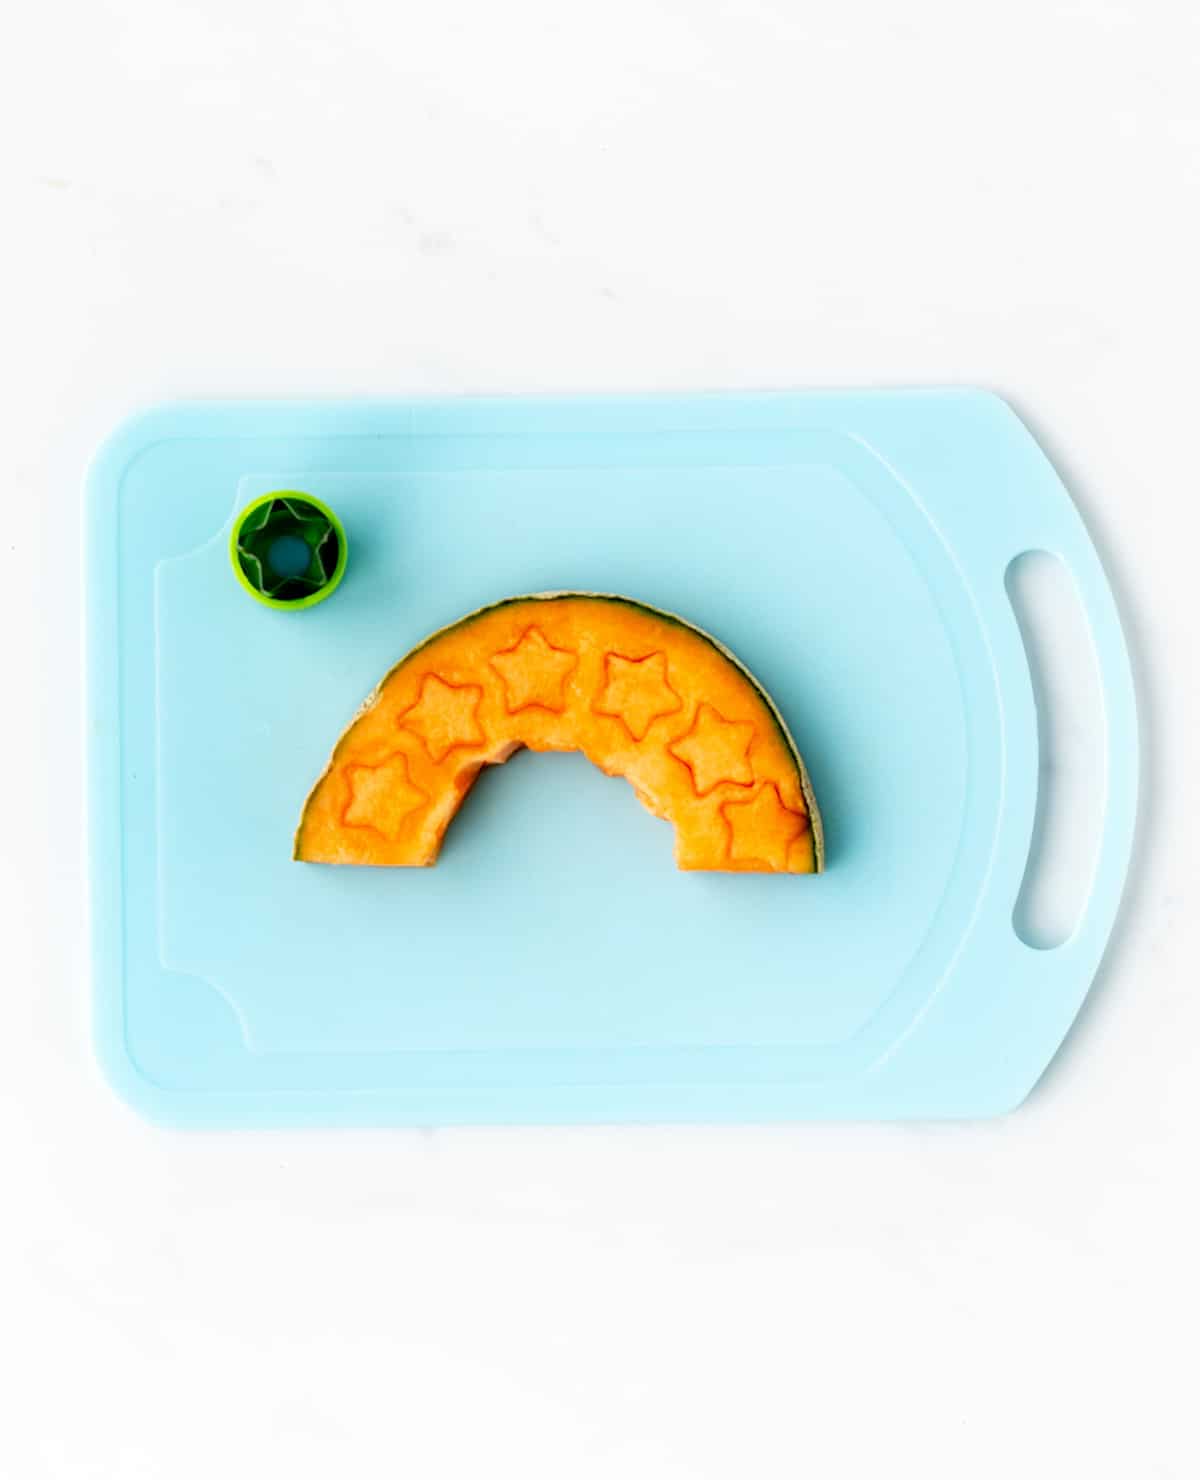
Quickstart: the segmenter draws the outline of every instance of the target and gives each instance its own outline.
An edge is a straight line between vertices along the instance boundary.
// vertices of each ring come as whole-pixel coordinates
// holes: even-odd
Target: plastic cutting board
[[[126,425],[103,447],[90,476],[88,531],[95,1039],[115,1088],[152,1119],[188,1125],[977,1116],[1019,1104],[1055,1052],[1086,994],[1113,922],[1129,854],[1135,807],[1136,721],[1128,662],[1108,584],[1066,491],[1018,418],[990,394],[956,391],[649,398],[198,404],[159,408]],[[293,863],[289,850],[301,803],[343,727],[384,672],[424,634],[498,597],[561,588],[619,592],[680,614],[728,643],[776,698],[808,762],[827,826],[829,870],[819,877],[677,873],[670,829],[578,755],[521,755],[480,779],[432,870],[337,869]],[[1089,900],[1074,936],[1054,951],[1023,945],[1011,922],[1031,839],[1038,779],[1037,727],[1028,664],[1004,584],[1009,562],[1030,548],[1055,552],[1071,572],[1090,628],[1106,711],[1107,779],[1101,844]],[[311,492],[342,516],[352,551],[344,585],[312,610],[284,614],[258,607],[233,580],[227,550],[231,520],[252,497],[282,487]]]

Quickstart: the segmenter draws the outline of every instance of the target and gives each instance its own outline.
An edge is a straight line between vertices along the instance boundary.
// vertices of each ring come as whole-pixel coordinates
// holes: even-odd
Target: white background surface
[[[655,0],[369,3],[250,0],[46,0],[8,18],[0,58],[3,517],[0,891],[0,1357],[0,1474],[19,1480],[208,1480],[227,1477],[655,1477],[1184,1477],[1200,1472],[1195,1406],[1200,1095],[1197,893],[1197,343],[1200,338],[1200,16],[1182,0],[1009,0],[1008,4]],[[983,384],[1008,395],[1042,439],[1079,500],[1119,591],[1138,668],[1147,756],[1136,876],[1104,972],[1063,1054],[1023,1110],[993,1124],[184,1135],[142,1125],[97,1080],[86,1039],[77,493],[89,449],[127,411],[167,395],[932,384]]]

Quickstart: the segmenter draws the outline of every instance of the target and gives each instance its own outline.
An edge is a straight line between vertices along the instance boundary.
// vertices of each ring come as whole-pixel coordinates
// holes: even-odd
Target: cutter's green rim
[[[348,556],[348,543],[343,525],[332,509],[321,500],[302,490],[273,490],[259,496],[241,510],[233,522],[228,549],[232,568],[240,586],[259,604],[274,610],[295,611],[314,606],[333,594],[343,578]],[[289,499],[305,504],[317,510],[330,521],[338,540],[339,552],[334,570],[326,584],[316,591],[297,600],[277,600],[256,589],[245,575],[238,557],[238,544],[240,533],[245,521],[255,510],[278,499]]]

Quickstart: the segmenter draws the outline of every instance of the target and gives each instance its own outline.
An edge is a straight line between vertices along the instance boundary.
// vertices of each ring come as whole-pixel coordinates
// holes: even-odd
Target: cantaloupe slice
[[[778,710],[748,671],[715,639],[677,617],[622,597],[572,591],[515,598],[481,609],[428,638],[392,668],[346,731],[305,803],[293,855],[305,862],[405,866],[434,864],[445,830],[483,766],[502,763],[518,749],[581,751],[607,774],[626,778],[649,811],[674,823],[676,861],[679,869],[811,873],[824,867],[821,823],[804,764]]]

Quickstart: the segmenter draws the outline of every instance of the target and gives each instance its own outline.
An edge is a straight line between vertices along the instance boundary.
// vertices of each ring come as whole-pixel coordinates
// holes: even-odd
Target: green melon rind
[[[482,606],[432,632],[396,662],[379,681],[343,729],[325,767],[305,798],[294,840],[293,858],[299,861],[299,848],[308,808],[315,794],[332,770],[341,741],[363,715],[375,706],[391,677],[414,657],[437,640],[483,616],[509,605],[568,599],[604,600],[631,607],[677,625],[709,643],[747,680],[767,708],[795,763],[807,809],[813,839],[815,873],[824,872],[825,852],[823,823],[809,774],[798,746],[782,714],[769,693],[745,664],[722,642],[712,634],[676,614],[635,599],[613,593],[576,590],[558,590],[508,597]]]

